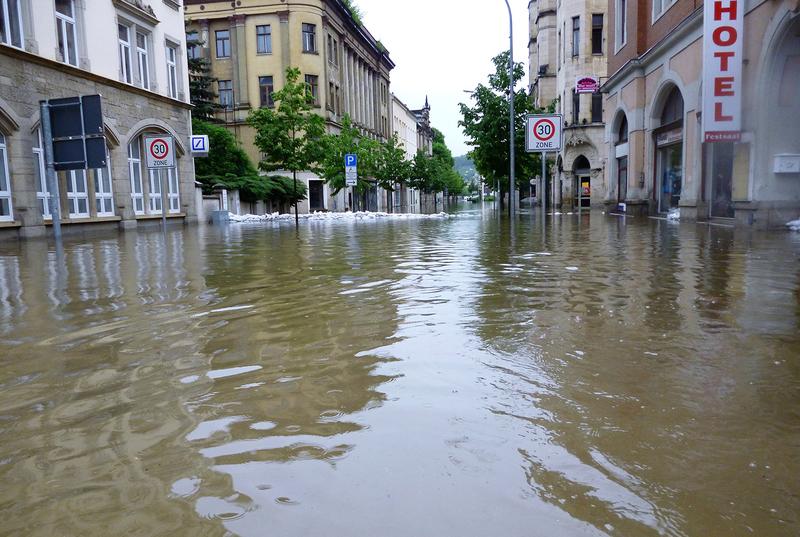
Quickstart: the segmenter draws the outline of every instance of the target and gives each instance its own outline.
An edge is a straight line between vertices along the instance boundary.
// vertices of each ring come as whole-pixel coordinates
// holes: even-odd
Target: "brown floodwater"
[[[595,536],[792,536],[800,534],[800,235],[591,214],[540,218],[523,215],[515,222],[472,211],[447,219],[303,222],[298,232],[291,224],[252,224],[128,233],[117,237],[67,240],[61,253],[45,241],[0,244],[0,536]]]

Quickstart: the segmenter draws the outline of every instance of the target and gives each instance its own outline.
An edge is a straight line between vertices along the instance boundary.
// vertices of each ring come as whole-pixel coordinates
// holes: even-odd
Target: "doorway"
[[[707,144],[708,171],[710,179],[707,183],[710,215],[713,218],[734,218],[734,212],[732,196],[734,154],[734,143],[730,142]]]
[[[573,171],[575,179],[574,190],[574,207],[589,208],[591,205],[591,180],[590,176],[591,170],[591,166],[586,156],[580,155],[576,159],[573,165]]]
[[[657,176],[660,180],[659,191],[659,212],[666,213],[673,209],[678,208],[682,191],[682,140],[681,142],[659,147],[657,161],[658,169]]]
[[[325,211],[324,198],[324,182],[319,180],[309,180],[309,207],[310,211]]]

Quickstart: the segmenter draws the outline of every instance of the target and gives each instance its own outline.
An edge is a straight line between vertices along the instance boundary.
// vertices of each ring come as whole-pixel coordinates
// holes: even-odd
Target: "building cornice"
[[[146,6],[139,0],[112,0],[113,5],[117,8],[143,20],[149,24],[155,26],[160,22],[150,6]]]
[[[140,88],[57,61],[46,58],[12,47],[0,43],[0,54],[18,59],[24,62],[36,64],[59,71],[135,94],[139,95],[189,110],[193,108],[191,104]]]

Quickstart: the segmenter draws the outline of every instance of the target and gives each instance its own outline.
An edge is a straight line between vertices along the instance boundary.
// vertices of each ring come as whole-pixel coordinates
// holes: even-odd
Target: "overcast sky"
[[[431,105],[432,125],[444,133],[448,145],[456,157],[469,151],[458,123],[460,117],[458,103],[470,99],[462,90],[471,90],[480,82],[484,82],[492,69],[491,58],[497,54],[508,49],[508,12],[504,0],[403,0],[397,3],[384,0],[355,0],[364,14],[363,20],[370,32],[386,46],[396,66],[391,75],[391,91],[412,109],[422,108],[427,94]],[[514,19],[514,59],[527,65],[528,21],[527,0],[510,0]]]

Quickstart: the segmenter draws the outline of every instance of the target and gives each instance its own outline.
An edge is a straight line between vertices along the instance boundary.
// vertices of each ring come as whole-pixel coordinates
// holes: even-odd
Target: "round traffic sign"
[[[161,138],[157,138],[152,140],[149,147],[149,151],[152,156],[157,160],[164,160],[168,157],[169,153],[169,145],[166,140]]]
[[[541,141],[546,141],[551,139],[556,134],[556,128],[554,122],[547,118],[543,118],[536,121],[533,126],[533,135],[536,140]]]

